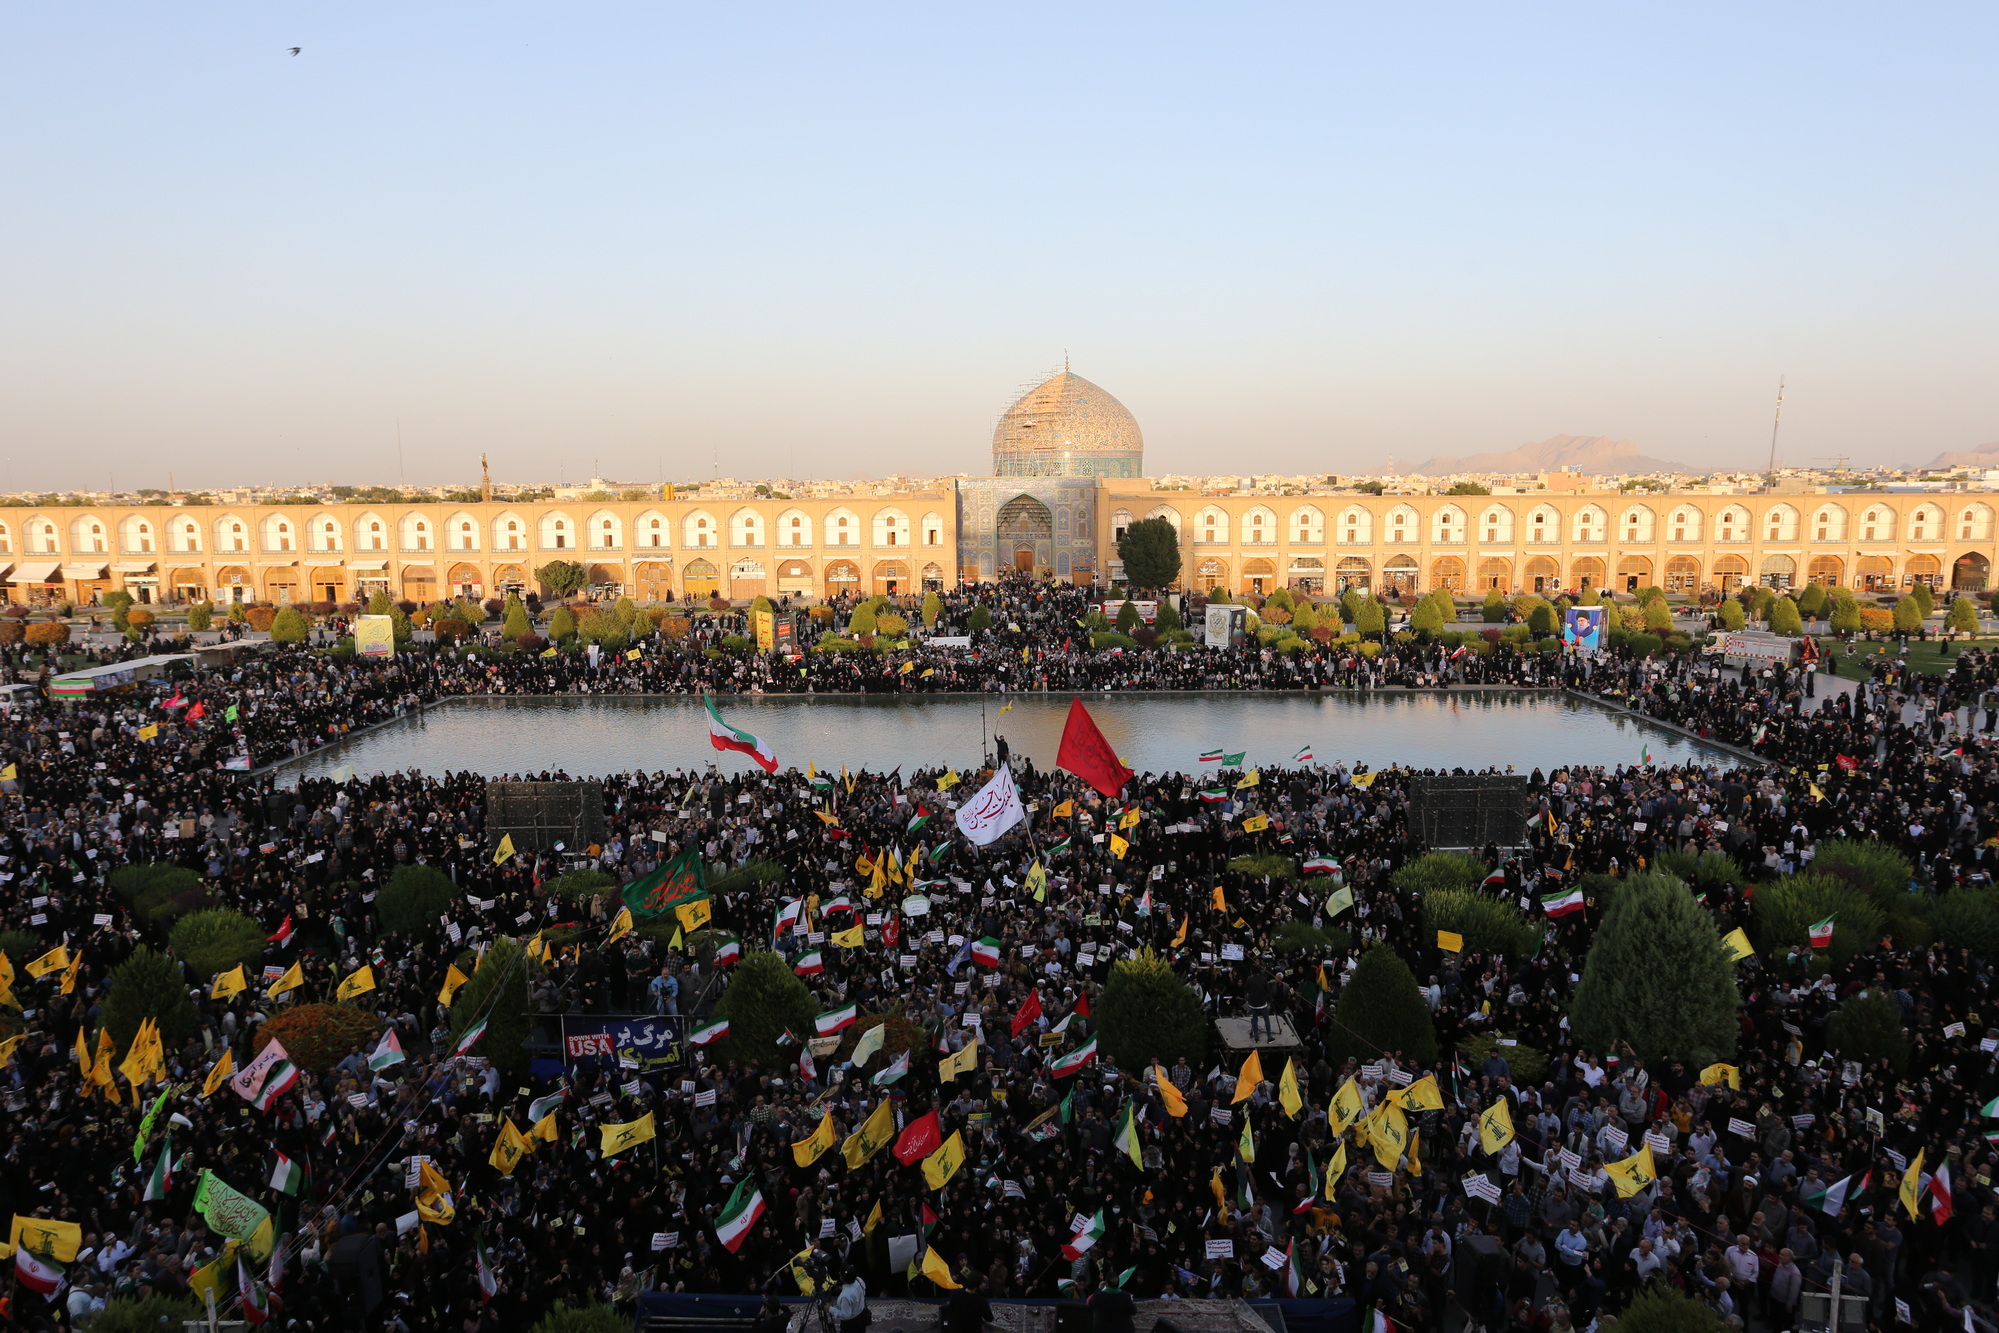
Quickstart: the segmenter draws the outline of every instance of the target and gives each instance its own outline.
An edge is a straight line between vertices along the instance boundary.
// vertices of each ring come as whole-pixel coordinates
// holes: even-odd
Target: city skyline
[[[18,10],[0,58],[0,103],[13,127],[15,205],[0,226],[13,258],[0,334],[0,491],[302,483],[327,477],[416,486],[460,479],[482,451],[500,476],[629,478],[979,474],[1000,412],[1067,355],[1142,420],[1153,474],[1378,472],[1384,461],[1504,451],[1561,434],[1609,436],[1699,468],[1761,467],[1779,375],[1788,383],[1781,461],[1909,465],[1999,439],[1988,388],[1999,265],[1983,237],[1995,194],[1977,64],[1999,21],[1971,6],[1888,17],[1786,8],[1623,17],[1560,7],[1415,16],[1270,7],[1222,17],[1193,9],[1063,11],[1006,14],[604,11],[560,17],[504,5],[398,14]]]

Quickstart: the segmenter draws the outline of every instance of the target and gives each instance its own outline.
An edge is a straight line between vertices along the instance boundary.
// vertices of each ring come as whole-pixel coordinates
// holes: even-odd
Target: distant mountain
[[[1438,456],[1428,459],[1408,470],[1419,475],[1444,475],[1466,473],[1525,473],[1557,470],[1572,465],[1589,474],[1603,474],[1700,471],[1686,465],[1641,454],[1633,440],[1559,435],[1540,442],[1527,444],[1508,452],[1489,452],[1454,458]]]
[[[1933,469],[1966,466],[1985,468],[1999,468],[1999,441],[1981,446],[1969,451],[1946,451],[1941,453],[1927,466]]]

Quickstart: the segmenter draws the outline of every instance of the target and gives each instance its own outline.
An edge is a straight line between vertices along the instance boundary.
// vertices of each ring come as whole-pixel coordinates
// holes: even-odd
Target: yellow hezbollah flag
[[[1260,770],[1252,769],[1235,784],[1236,789],[1245,789],[1255,787],[1260,784]]]
[[[655,1138],[654,1114],[650,1112],[638,1120],[621,1124],[607,1124],[602,1126],[601,1156],[609,1158],[626,1149]]]
[[[1724,1063],[1716,1063],[1705,1068],[1700,1075],[1700,1084],[1708,1086],[1716,1085],[1725,1081],[1732,1090],[1740,1091],[1740,1073],[1737,1067]]]
[[[69,953],[65,946],[59,946],[26,965],[25,972],[32,978],[40,978],[63,969],[69,965]]]
[[[1063,818],[1072,817],[1074,812],[1074,805],[1072,800],[1064,800],[1052,809],[1051,818]]]
[[[1244,1123],[1238,1142],[1238,1154],[1244,1162],[1255,1163],[1255,1144],[1249,1118],[1245,1113]]]
[[[828,938],[838,947],[851,949],[864,947],[864,926],[857,921],[854,925],[845,930],[831,933]]]
[[[966,1155],[960,1132],[956,1131],[934,1152],[922,1160],[921,1166],[923,1174],[930,1189],[935,1190],[941,1189],[963,1164]]]
[[[244,991],[247,987],[247,981],[244,965],[239,963],[233,970],[215,976],[211,989],[211,999],[226,999]]]
[[[527,1136],[531,1146],[536,1141],[558,1142],[555,1112],[551,1110],[532,1126]]]
[[[230,1240],[216,1259],[192,1273],[188,1279],[188,1287],[197,1297],[204,1299],[213,1292],[219,1305],[229,1293],[222,1286],[224,1275],[230,1272],[237,1261],[238,1242]]]
[[[504,834],[493,855],[493,865],[502,865],[515,855],[515,848],[512,842],[510,834]]]
[[[1329,1105],[1328,1112],[1331,1131],[1336,1136],[1344,1133],[1359,1121],[1365,1110],[1365,1104],[1354,1079],[1350,1077],[1338,1088]]]
[[[531,1151],[530,1145],[508,1116],[503,1116],[501,1128],[489,1158],[489,1163],[504,1176],[510,1176],[522,1158]]]
[[[150,724],[139,729],[136,737],[143,741],[149,741],[155,739],[158,735],[158,724]]]
[[[1025,876],[1024,884],[1031,892],[1035,902],[1045,902],[1048,878],[1047,872],[1038,858],[1030,867]]]
[[[1502,1095],[1479,1115],[1479,1130],[1482,1149],[1489,1154],[1496,1154],[1513,1141],[1515,1134],[1508,1101]]]
[[[634,928],[633,916],[630,907],[622,907],[614,919],[606,943],[614,943],[631,933]]]
[[[1211,898],[1211,905],[1213,910],[1220,911],[1228,910],[1223,887],[1218,885],[1213,888]]]
[[[948,1265],[936,1252],[932,1247],[926,1246],[921,1265],[921,1274],[940,1287],[953,1290],[960,1289],[960,1284],[953,1279]]]
[[[1141,812],[1135,808],[1127,810],[1119,819],[1118,828],[1123,829],[1134,827],[1141,822]]]
[[[1444,1106],[1438,1086],[1433,1075],[1427,1075],[1391,1095],[1391,1099],[1404,1108],[1415,1111],[1443,1110]]]
[[[448,969],[447,974],[438,998],[440,1005],[446,1008],[450,1007],[456,992],[469,978],[453,963]]]
[[[889,1101],[885,1099],[859,1128],[849,1135],[842,1145],[843,1156],[849,1169],[855,1170],[894,1139],[896,1131]]]
[[[83,956],[80,951],[72,955],[71,960],[63,971],[60,978],[60,993],[66,995],[73,992],[80,970]]]
[[[1350,779],[1351,785],[1364,788],[1370,787],[1379,775],[1379,771],[1354,775]]]
[[[1339,1143],[1333,1158],[1329,1162],[1323,1177],[1321,1192],[1326,1201],[1333,1202],[1338,1181],[1345,1175],[1347,1168],[1347,1144],[1343,1139]]]
[[[682,926],[690,933],[701,929],[707,925],[712,917],[711,901],[705,897],[681,904],[675,908],[676,915]]]
[[[1235,1084],[1231,1105],[1249,1099],[1263,1080],[1263,1073],[1258,1052],[1253,1048],[1241,1067]]]
[[[1181,1118],[1187,1114],[1188,1108],[1184,1096],[1168,1077],[1165,1070],[1155,1062],[1153,1068],[1157,1088],[1169,1115],[1175,1118]]]
[[[225,1047],[221,1056],[208,1073],[204,1081],[201,1095],[205,1098],[213,1094],[234,1072],[233,1056],[230,1050]]]
[[[355,996],[374,990],[376,986],[371,965],[365,964],[340,982],[336,990],[336,1000],[343,1002]]]
[[[67,1264],[74,1262],[82,1241],[82,1229],[79,1223],[30,1217],[14,1214],[9,1239],[10,1248],[25,1248],[30,1254]]]
[[[1611,1180],[1620,1198],[1629,1198],[1643,1190],[1648,1184],[1657,1179],[1656,1165],[1651,1148],[1642,1144],[1638,1151],[1627,1158],[1604,1164],[1604,1171]]]
[[[830,1113],[822,1113],[821,1120],[813,1132],[804,1139],[796,1141],[791,1145],[795,1162],[800,1167],[808,1167],[833,1146],[836,1140],[834,1125]]]
[[[978,1043],[975,1039],[968,1042],[964,1047],[940,1060],[937,1077],[940,1083],[948,1082],[962,1074],[975,1074],[978,1067]]]
[[[1898,1197],[1912,1220],[1919,1216],[1920,1204],[1920,1187],[1922,1175],[1922,1166],[1925,1150],[1921,1148],[1910,1161],[1899,1186]]]
[[[1176,933],[1171,946],[1176,948],[1183,945],[1187,937],[1191,920],[1191,912],[1184,916],[1181,924]]]
[[[1267,815],[1258,814],[1245,819],[1241,826],[1241,831],[1247,833],[1254,833],[1267,830],[1271,824]]]
[[[303,976],[300,964],[295,962],[267,991],[267,997],[274,1000],[281,995],[298,988],[303,985]]]
[[[1395,1168],[1408,1142],[1407,1118],[1399,1107],[1384,1103],[1368,1121],[1368,1142],[1381,1166],[1389,1171]]]
[[[1731,962],[1738,962],[1744,959],[1754,957],[1755,953],[1743,929],[1738,927],[1723,937],[1722,944],[1729,954]]]
[[[1437,947],[1441,950],[1453,953],[1462,953],[1464,945],[1462,934],[1454,932],[1439,930],[1437,934]]]
[[[1304,1104],[1299,1089],[1293,1060],[1288,1059],[1279,1080],[1279,1101],[1288,1118],[1296,1118]]]
[[[1129,841],[1117,834],[1112,833],[1109,840],[1109,846],[1114,856],[1118,859],[1123,859],[1128,851]]]

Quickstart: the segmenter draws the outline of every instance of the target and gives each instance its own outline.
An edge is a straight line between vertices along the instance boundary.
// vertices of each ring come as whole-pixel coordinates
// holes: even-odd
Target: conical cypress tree
[[[1426,1065],[1436,1059],[1437,1041],[1429,1009],[1408,966],[1388,945],[1378,943],[1363,954],[1340,994],[1328,1040],[1328,1052],[1339,1058],[1352,1057],[1373,1061],[1384,1052],[1400,1052],[1407,1059]]]
[[[1571,1003],[1570,1023],[1579,1043],[1593,1052],[1608,1054],[1625,1042],[1646,1061],[1681,1059],[1699,1066],[1729,1057],[1736,1048],[1740,1000],[1731,962],[1714,921],[1683,883],[1669,875],[1656,874],[1633,877],[1617,888],[1587,956],[1581,981]]]

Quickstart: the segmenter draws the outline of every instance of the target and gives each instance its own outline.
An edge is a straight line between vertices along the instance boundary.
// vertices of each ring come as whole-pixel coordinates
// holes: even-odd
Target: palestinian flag
[[[858,1013],[857,1005],[851,1005],[825,1012],[815,1017],[814,1023],[816,1035],[823,1037],[839,1033],[857,1021]]]
[[[1836,1218],[1842,1210],[1847,1199],[1854,1193],[1864,1194],[1871,1183],[1871,1170],[1863,1174],[1857,1187],[1853,1184],[1854,1178],[1849,1174],[1816,1194],[1805,1196],[1804,1201],[1807,1206],[1816,1208]]]
[[[481,1231],[475,1241],[476,1268],[482,1304],[489,1303],[498,1292],[499,1286],[496,1275],[490,1263]]]
[[[774,773],[778,766],[774,753],[765,742],[749,732],[732,727],[723,720],[710,693],[704,691],[704,700],[709,716],[709,733],[711,744],[717,751],[732,751],[745,754],[767,773]]]
[[[556,1091],[531,1101],[526,1114],[529,1120],[537,1122],[556,1109],[568,1099],[569,1093],[565,1088]]]
[[[1325,857],[1314,857],[1304,860],[1302,867],[1302,871],[1305,875],[1334,873],[1338,868],[1338,864],[1334,859]]]
[[[1988,1118],[1999,1118],[1999,1097],[1995,1097],[1992,1101],[1985,1104],[1981,1110],[1981,1116]]]
[[[1814,948],[1829,947],[1833,936],[1835,916],[1829,916],[1809,927],[1809,945]]]
[[[1222,752],[1218,750],[1202,750],[1201,755],[1201,762],[1205,764],[1218,764],[1222,762]]]
[[[1069,1077],[1095,1061],[1097,1054],[1097,1039],[1093,1036],[1089,1041],[1070,1054],[1054,1061],[1049,1067],[1056,1078]]]
[[[237,1260],[238,1284],[244,1322],[253,1326],[261,1326],[269,1321],[270,1315],[267,1295],[259,1285],[244,1260],[239,1249]]]
[[[819,950],[813,950],[800,956],[794,963],[793,970],[796,975],[803,976],[819,975],[824,972],[823,956]]]
[[[1224,788],[1217,787],[1203,790],[1199,794],[1200,800],[1206,803],[1214,804],[1226,802],[1229,798],[1229,792]]]
[[[907,831],[912,834],[917,833],[930,823],[933,818],[933,812],[919,804],[916,808],[916,812],[908,824]]]
[[[972,943],[971,950],[971,958],[975,964],[988,970],[996,970],[1000,962],[1000,942],[989,935]]]
[[[453,1047],[452,1057],[463,1056],[484,1037],[488,1019],[482,1018],[464,1032]]]
[[[269,1183],[269,1188],[290,1196],[297,1196],[309,1179],[309,1169],[304,1163],[296,1162],[281,1152],[276,1152],[276,1159]]]
[[[1069,1241],[1064,1244],[1061,1251],[1064,1258],[1072,1262],[1091,1249],[1105,1234],[1106,1228],[1103,1213],[1100,1209],[1086,1224],[1074,1233]]]
[[[896,1056],[881,1070],[871,1077],[871,1084],[876,1087],[889,1087],[908,1074],[910,1067],[909,1053],[905,1052]]]
[[[21,1285],[52,1300],[64,1285],[66,1268],[53,1258],[35,1256],[23,1244],[15,1250],[15,1278]]]
[[[400,1045],[395,1030],[391,1027],[368,1058],[368,1067],[373,1071],[379,1071],[404,1061],[406,1057]]]
[[[1547,916],[1554,920],[1570,914],[1583,911],[1585,907],[1584,896],[1579,886],[1562,891],[1541,896],[1541,904]]]
[[[731,966],[740,961],[742,953],[740,938],[732,933],[722,936],[716,945],[713,954],[713,965],[717,967]]]
[[[1306,745],[1294,754],[1292,762],[1297,763],[1306,763],[1313,762],[1314,756],[1311,746]]]
[[[739,1250],[749,1232],[767,1210],[761,1191],[752,1188],[751,1180],[747,1177],[738,1183],[714,1225],[718,1238],[732,1254]]]
[[[729,1030],[729,1020],[725,1018],[693,1031],[689,1039],[694,1046],[705,1046],[726,1035]]]
[[[1070,837],[1066,837],[1058,843],[1053,845],[1047,849],[1047,856],[1051,859],[1057,854],[1069,850],[1074,840]]]

